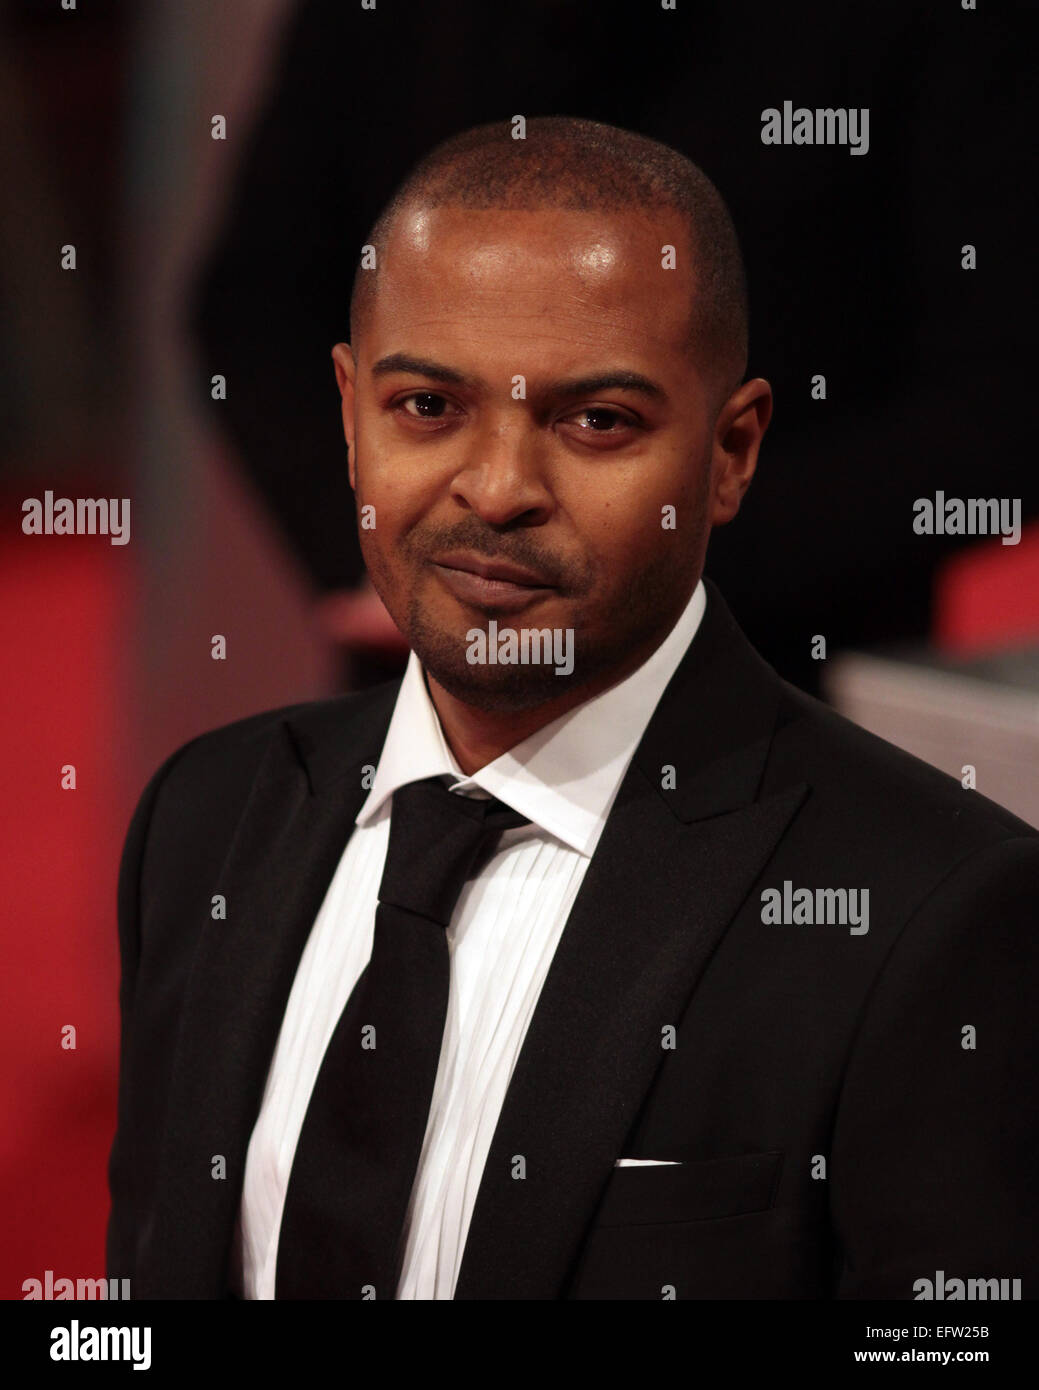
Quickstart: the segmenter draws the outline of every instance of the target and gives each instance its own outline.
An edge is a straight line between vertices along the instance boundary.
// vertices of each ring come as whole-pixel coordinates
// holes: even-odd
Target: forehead
[[[400,216],[385,240],[370,309],[369,327],[374,356],[386,349],[390,339],[440,336],[498,353],[514,347],[559,354],[567,348],[599,350],[609,342],[651,357],[686,355],[694,281],[682,216],[673,210],[604,212],[563,209],[512,210],[439,207],[410,209]]]

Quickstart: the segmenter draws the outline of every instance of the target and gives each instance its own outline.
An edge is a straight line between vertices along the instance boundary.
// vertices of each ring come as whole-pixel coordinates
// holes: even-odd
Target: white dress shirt
[[[295,1149],[323,1056],[345,1005],[371,954],[377,898],[388,839],[393,792],[410,781],[448,776],[452,792],[494,796],[527,817],[532,824],[504,832],[494,855],[460,893],[447,934],[451,963],[450,995],[438,1070],[406,1223],[407,1239],[397,1299],[452,1299],[483,1169],[510,1080],[553,955],[618,789],[650,717],[701,622],[707,597],[701,581],[670,633],[643,664],[621,682],[560,717],[471,775],[464,777],[447,745],[415,653],[409,659],[372,785],[315,920],[296,973],[248,1151],[233,1253],[232,1282],[243,1299],[274,1298],[279,1228]]]

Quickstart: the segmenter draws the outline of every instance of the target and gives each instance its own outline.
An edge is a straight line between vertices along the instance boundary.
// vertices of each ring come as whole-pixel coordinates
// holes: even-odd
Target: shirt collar
[[[669,634],[646,660],[626,678],[553,721],[466,778],[446,743],[417,655],[411,652],[369,795],[355,820],[360,827],[374,822],[395,790],[410,782],[436,776],[449,776],[451,791],[491,794],[582,855],[591,856],[627,768],[660,698],[700,625],[707,602],[702,579]]]

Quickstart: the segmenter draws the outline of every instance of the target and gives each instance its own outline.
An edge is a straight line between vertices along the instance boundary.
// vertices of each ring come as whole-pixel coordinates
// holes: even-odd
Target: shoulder
[[[932,888],[971,860],[997,873],[1013,841],[1032,863],[1039,846],[1039,831],[976,790],[963,788],[960,781],[852,723],[826,705],[784,682],[766,781],[776,787],[794,781],[808,782],[810,791],[803,808],[802,832],[822,856],[850,867],[854,863],[883,883]],[[964,751],[963,763],[970,763],[969,750]]]
[[[322,757],[370,749],[373,736],[380,739],[388,723],[400,682],[392,681],[368,690],[315,701],[299,702],[240,718],[198,735],[177,747],[154,772],[138,802],[136,820],[160,818],[168,829],[171,822],[207,822],[214,828],[224,820],[233,825],[245,802],[260,765],[276,740],[290,739],[302,765],[310,769]]]
[[[774,749],[776,763],[797,762],[808,780],[833,796],[855,802],[863,816],[882,811],[887,817],[898,813],[900,805],[909,814],[948,815],[980,831],[1039,837],[1039,831],[976,790],[966,790],[956,778],[857,725],[822,702],[783,682]],[[964,750],[964,763],[969,762],[968,750]]]

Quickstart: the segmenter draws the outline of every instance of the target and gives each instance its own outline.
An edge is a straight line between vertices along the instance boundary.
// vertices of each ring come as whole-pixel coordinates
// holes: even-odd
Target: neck
[[[446,742],[463,773],[470,776],[556,719],[624,680],[647,661],[673,630],[680,617],[688,606],[702,571],[701,567],[684,597],[632,646],[621,662],[576,688],[567,681],[568,690],[530,709],[493,711],[476,708],[448,691],[423,667],[424,678]]]
[[[592,697],[586,691],[574,692],[531,709],[515,712],[476,709],[446,691],[430,674],[426,673],[427,686],[446,741],[458,765],[467,776],[472,774],[571,709]]]
[[[666,632],[655,637],[650,644],[637,647],[623,664],[605,673],[599,678],[530,709],[515,711],[490,711],[475,708],[447,691],[430,673],[425,672],[426,684],[448,746],[464,774],[471,775],[548,724],[624,679],[645,662],[662,640]]]

